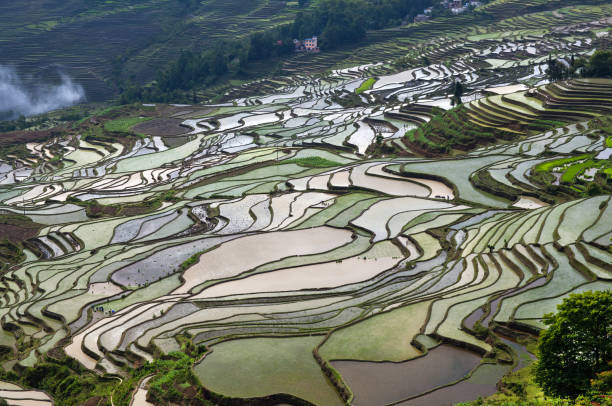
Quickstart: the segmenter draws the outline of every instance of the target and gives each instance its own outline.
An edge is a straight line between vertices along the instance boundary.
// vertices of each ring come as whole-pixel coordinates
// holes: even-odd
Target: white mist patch
[[[29,116],[43,113],[49,111],[69,106],[79,102],[85,100],[85,93],[83,88],[80,84],[76,83],[67,75],[63,73],[59,72],[60,80],[59,84],[36,84],[32,85],[24,83],[14,68],[0,65],[0,116],[7,116],[10,118],[14,118],[20,115]]]

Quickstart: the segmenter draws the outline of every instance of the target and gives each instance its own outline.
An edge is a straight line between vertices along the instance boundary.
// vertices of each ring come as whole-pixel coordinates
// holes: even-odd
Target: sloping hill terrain
[[[201,49],[212,46],[217,40],[237,37],[292,20],[298,5],[287,6],[286,2],[274,0],[207,0],[199,2],[186,0],[129,0],[125,1],[47,0],[38,0],[25,3],[9,2],[0,3],[0,63],[15,65],[23,74],[54,74],[57,67],[64,70],[85,87],[89,101],[105,100],[117,93],[114,83],[119,79],[145,83],[153,79],[156,72],[170,61],[176,59],[181,49]]]
[[[84,87],[88,101],[102,101],[114,98],[130,84],[145,85],[155,79],[157,74],[176,61],[183,50],[199,53],[210,49],[221,40],[241,40],[251,34],[292,22],[299,11],[312,9],[319,2],[311,1],[301,8],[298,3],[278,0],[202,0],[131,0],[125,1],[37,0],[23,4],[4,2],[0,6],[0,64],[15,66],[22,75],[33,75],[42,82],[55,78],[59,70],[67,73]],[[278,60],[249,61],[238,73],[236,79],[289,77],[306,72],[313,74],[338,66],[353,66],[376,60],[393,59],[412,50],[428,40],[441,36],[451,36],[459,40],[473,34],[504,26],[509,30],[550,27],[555,25],[585,22],[605,14],[597,11],[597,4],[607,5],[599,0],[560,2],[536,0],[514,2],[496,0],[475,11],[455,16],[441,16],[424,23],[369,31],[365,37],[315,55],[288,55]],[[196,86],[199,98],[210,99],[232,90],[227,75],[212,83],[206,82],[206,86]],[[550,12],[556,8],[592,4],[592,10]],[[534,19],[524,17],[534,13],[540,15]],[[271,72],[271,66],[280,68]],[[309,30],[307,35],[318,34]]]

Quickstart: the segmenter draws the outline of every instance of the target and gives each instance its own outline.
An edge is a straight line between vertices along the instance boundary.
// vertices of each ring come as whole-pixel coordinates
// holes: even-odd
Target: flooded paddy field
[[[0,280],[0,345],[6,352],[3,368],[23,370],[63,353],[94,373],[123,377],[146,364],[195,350],[188,367],[206,389],[230,398],[265,398],[278,405],[301,400],[319,405],[443,405],[493,394],[503,376],[534,361],[522,346],[499,332],[541,330],[544,315],[573,292],[610,289],[612,277],[610,195],[603,186],[594,194],[583,184],[612,176],[600,127],[612,110],[612,80],[580,79],[549,83],[541,67],[550,50],[559,50],[562,58],[594,51],[589,30],[600,30],[602,10],[563,10],[567,18],[585,23],[579,31],[561,24],[555,36],[526,28],[518,34],[497,37],[498,31],[473,33],[456,41],[438,38],[421,50],[431,63],[411,67],[380,63],[338,68],[319,76],[300,75],[270,91],[217,105],[144,106],[160,115],[131,127],[114,139],[69,135],[27,145],[28,158],[15,156],[0,162],[0,227],[16,244]],[[29,396],[39,404],[52,404],[45,392],[0,386],[0,393],[19,403]],[[469,89],[462,107],[451,107],[446,90],[458,79]],[[144,404],[156,378],[142,376],[134,393],[134,404]],[[499,136],[457,143],[455,127],[460,121],[466,130]],[[431,131],[442,116],[449,126],[448,133]],[[372,87],[357,96],[354,91],[370,78],[376,79]],[[499,341],[475,333],[480,325]],[[544,120],[553,127],[539,128]]]

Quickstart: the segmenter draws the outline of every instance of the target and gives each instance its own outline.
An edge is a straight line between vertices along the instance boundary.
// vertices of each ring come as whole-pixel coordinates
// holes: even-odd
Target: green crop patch
[[[131,133],[131,128],[136,125],[143,122],[151,120],[151,118],[147,117],[130,117],[128,118],[122,118],[109,121],[104,123],[104,127],[106,131],[115,132],[127,133]]]
[[[282,161],[283,164],[296,164],[304,167],[313,168],[320,168],[335,167],[341,165],[340,163],[336,162],[323,158],[315,156],[310,156],[312,157],[299,158]]]
[[[576,177],[582,173],[587,169],[600,167],[603,164],[589,159],[583,162],[576,164],[572,165],[562,174],[561,178],[561,182],[570,183],[574,181]]]
[[[372,89],[373,86],[376,81],[376,78],[369,78],[360,85],[354,92],[358,95],[364,92],[365,91]]]
[[[576,157],[558,159],[541,163],[535,166],[535,172],[548,172],[555,168],[559,167],[578,161],[586,159],[590,157],[590,155],[586,154],[585,155],[575,156]]]

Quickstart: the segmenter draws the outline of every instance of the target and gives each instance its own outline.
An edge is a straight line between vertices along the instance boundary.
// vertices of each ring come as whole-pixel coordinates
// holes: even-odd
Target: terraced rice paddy
[[[611,80],[573,80],[548,84],[541,66],[549,52],[586,53],[593,49],[588,30],[601,28],[602,22],[590,22],[578,29],[560,27],[557,35],[546,35],[529,28],[506,35],[489,27],[461,41],[433,39],[424,55],[436,62],[399,71],[381,62],[334,70],[324,77],[296,76],[295,81],[274,91],[236,100],[231,105],[208,106],[206,115],[191,115],[189,105],[171,118],[192,129],[178,134],[123,135],[117,142],[69,137],[28,145],[32,158],[0,162],[0,215],[37,225],[24,240],[22,254],[0,279],[0,345],[8,349],[4,369],[32,367],[46,355],[63,351],[91,371],[122,376],[126,368],[180,349],[186,337],[210,350],[193,368],[204,387],[229,397],[253,398],[283,393],[320,405],[430,404],[473,399],[491,392],[510,366],[484,356],[503,350],[476,337],[472,329],[477,321],[495,332],[501,327],[531,331],[542,328],[541,317],[572,292],[611,288],[612,201],[602,188],[597,194],[582,183],[611,178],[609,160],[599,157],[610,145],[598,127],[610,112],[612,88]],[[403,134],[434,119],[437,106],[450,109],[446,89],[457,78],[468,86],[465,118],[484,132],[503,128],[514,134],[499,144],[487,139],[480,148],[453,150],[443,158],[424,153]],[[0,386],[10,404],[50,404],[45,393]],[[601,17],[609,8],[561,10],[569,20]],[[361,84],[362,107],[341,107],[334,97],[353,93]],[[146,404],[147,379],[135,391],[134,404]],[[108,124],[123,129],[143,120],[127,118]],[[538,130],[539,120],[556,121],[553,129]]]
[[[17,385],[6,382],[0,382],[0,398],[6,401],[8,405],[21,406],[49,406],[53,405],[53,402],[49,395],[41,391],[23,389]]]
[[[330,385],[312,356],[312,349],[321,338],[314,337],[275,338],[256,338],[230,341],[217,345],[214,351],[194,368],[203,384],[215,391],[238,397],[259,397],[279,393],[291,393],[316,404],[335,405],[343,404],[334,387]],[[229,377],[227,371],[232,371]]]

